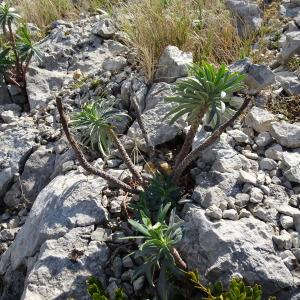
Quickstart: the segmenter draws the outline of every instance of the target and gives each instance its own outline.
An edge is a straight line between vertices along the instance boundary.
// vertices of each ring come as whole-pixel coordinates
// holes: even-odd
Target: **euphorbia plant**
[[[41,59],[41,53],[38,48],[37,44],[32,42],[29,31],[26,25],[22,23],[21,17],[7,2],[2,2],[0,5],[0,26],[2,29],[4,42],[0,49],[0,69],[4,70],[5,79],[9,82],[19,86],[24,89],[25,85],[25,77],[30,62],[33,56],[35,56],[39,59]],[[18,28],[14,33],[13,25],[14,25]]]
[[[244,86],[243,82],[246,76],[238,73],[230,73],[223,64],[219,69],[210,64],[204,63],[201,65],[191,67],[191,73],[192,77],[181,81],[176,86],[176,94],[173,96],[166,99],[166,101],[176,103],[177,105],[167,116],[172,115],[171,123],[176,121],[181,117],[185,116],[190,127],[181,150],[176,159],[175,166],[175,170],[181,161],[186,157],[190,150],[195,136],[199,127],[202,122],[205,115],[207,116],[207,123],[212,125],[214,129],[217,128],[221,125],[221,120],[225,113],[229,108],[227,106],[233,93],[241,90]]]
[[[111,182],[127,192],[140,195],[140,205],[134,206],[141,210],[138,215],[142,216],[142,223],[131,221],[131,225],[143,234],[146,240],[141,249],[145,255],[145,262],[144,269],[147,273],[148,279],[155,278],[150,276],[156,270],[161,270],[157,285],[163,287],[160,291],[162,298],[166,297],[164,286],[170,275],[170,269],[176,270],[175,265],[180,265],[180,269],[185,269],[186,265],[175,248],[176,243],[181,239],[180,225],[167,224],[159,215],[157,219],[157,208],[151,205],[162,204],[172,193],[163,186],[157,186],[153,181],[147,182],[137,172],[133,164],[115,132],[110,120],[119,115],[108,100],[102,99],[102,104],[87,104],[75,119],[75,124],[85,131],[85,139],[90,141],[91,136],[96,143],[100,142],[99,149],[103,148],[103,142],[110,140],[120,152],[124,161],[142,189],[135,187],[123,182],[104,171],[95,168],[86,159],[78,143],[69,131],[67,118],[64,113],[61,96],[57,96],[56,100],[64,131],[77,156],[80,163],[86,170]],[[178,103],[168,116],[173,115],[172,121],[176,121],[179,117],[186,116],[191,127],[176,162],[172,177],[172,185],[176,184],[187,167],[200,156],[201,152],[218,139],[223,132],[237,119],[250,102],[250,98],[246,97],[239,110],[235,111],[230,107],[230,99],[233,93],[243,89],[244,76],[237,73],[230,73],[223,65],[218,69],[210,64],[192,67],[192,77],[178,83],[175,96],[166,100]],[[205,115],[207,123],[213,126],[213,131],[209,137],[196,148],[190,152],[194,137]],[[142,132],[149,149],[153,149],[143,123],[143,119],[136,105],[134,105]],[[230,119],[222,120],[228,110],[230,110]],[[163,259],[167,264],[157,262]],[[149,156],[153,155],[153,150]],[[175,216],[173,211],[172,216]]]
[[[184,275],[183,270],[187,268],[186,264],[181,258],[175,247],[182,238],[182,229],[183,221],[179,219],[175,213],[175,209],[172,210],[170,214],[169,222],[166,222],[167,216],[171,206],[171,202],[161,207],[155,224],[149,217],[142,213],[142,220],[140,223],[133,220],[128,220],[134,230],[138,232],[138,236],[130,236],[125,239],[142,239],[143,241],[140,245],[138,250],[133,253],[138,257],[143,257],[143,264],[134,272],[133,280],[141,275],[145,275],[148,281],[151,286],[157,286],[160,297],[163,300],[167,300],[172,286],[171,282],[175,275],[180,280]],[[156,274],[158,271],[159,275]]]
[[[95,143],[103,155],[105,156],[109,150],[110,144],[114,144],[121,154],[124,160],[124,162],[139,184],[143,185],[143,180],[140,174],[139,174],[121,142],[116,134],[113,122],[123,117],[128,117],[128,115],[113,107],[113,102],[106,99],[99,99],[96,102],[84,105],[81,112],[80,112],[74,116],[73,125],[78,129],[82,131],[81,134],[84,143],[91,143],[92,147]]]
[[[190,129],[180,152],[176,159],[174,170],[172,175],[173,183],[176,183],[186,168],[194,161],[198,158],[202,151],[218,139],[221,134],[226,131],[226,128],[234,122],[240,115],[250,102],[250,98],[246,97],[239,110],[235,111],[230,106],[230,102],[232,94],[239,91],[244,88],[243,82],[246,76],[239,73],[232,73],[223,65],[218,69],[212,65],[205,63],[199,66],[194,65],[191,69],[192,77],[181,81],[176,85],[176,95],[165,100],[177,103],[177,105],[167,116],[173,115],[171,122],[175,121],[181,117],[186,116],[187,120],[190,125]],[[120,151],[126,164],[134,176],[141,183],[141,177],[137,175],[132,162],[126,152],[120,141],[114,133],[113,128],[101,123],[97,118],[103,119],[102,113],[97,113],[96,104],[84,107],[82,113],[79,113],[83,119],[87,117],[86,111],[91,108],[90,112],[94,119],[89,117],[84,122],[89,123],[90,133],[92,132],[98,136],[98,140],[106,141],[108,136],[113,140],[115,145]],[[207,123],[212,125],[214,130],[210,137],[203,142],[197,148],[190,152],[194,138],[201,123],[205,115]],[[71,136],[68,128],[67,119],[64,115],[60,96],[56,98],[64,129],[67,136]],[[144,126],[142,118],[138,109],[136,109],[137,105],[134,105],[142,132],[147,144],[151,149],[150,140]],[[224,121],[222,119],[229,110],[229,119]],[[77,151],[81,151],[80,155],[84,156],[77,143],[76,147]],[[71,143],[73,147],[75,143]],[[73,141],[76,142],[73,137]],[[95,128],[96,123],[98,124]]]

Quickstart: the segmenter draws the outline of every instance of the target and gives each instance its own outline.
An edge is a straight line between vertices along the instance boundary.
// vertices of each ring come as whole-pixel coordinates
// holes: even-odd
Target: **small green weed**
[[[98,279],[92,276],[87,281],[87,291],[92,300],[110,300],[109,296],[105,292],[101,283]],[[128,299],[126,295],[121,288],[116,289],[115,300],[126,300]]]

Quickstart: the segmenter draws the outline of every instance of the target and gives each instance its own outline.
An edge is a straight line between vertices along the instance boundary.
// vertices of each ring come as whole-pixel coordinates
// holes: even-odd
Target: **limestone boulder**
[[[182,119],[180,119],[173,124],[170,124],[170,118],[165,118],[166,116],[174,106],[174,103],[165,103],[165,98],[172,95],[172,85],[165,83],[157,83],[152,86],[145,100],[146,104],[145,110],[143,111],[142,116],[145,126],[146,130],[153,145],[159,145],[169,141],[175,138],[183,130],[186,125],[185,121]],[[142,144],[144,144],[142,133],[136,120],[129,129],[127,134],[130,138],[138,140]]]
[[[161,81],[170,83],[174,82],[178,78],[184,77],[188,76],[188,68],[193,62],[193,58],[192,53],[186,53],[180,50],[175,46],[167,46],[164,51],[158,63],[158,67],[155,76],[155,81]]]
[[[289,148],[296,148],[300,147],[300,123],[296,123],[292,124],[284,121],[280,122],[276,122],[272,124],[270,128],[270,132],[273,138],[282,146]]]
[[[3,274],[10,265],[14,270],[23,264],[26,264],[28,258],[33,256],[37,253],[44,242],[61,237],[68,233],[72,228],[79,227],[83,227],[103,223],[107,218],[107,211],[102,207],[101,200],[101,192],[106,183],[99,178],[87,177],[79,173],[73,172],[64,175],[58,176],[41,191],[35,201],[26,222],[19,232],[15,240],[2,257],[0,263],[0,273]]]
[[[55,160],[56,157],[51,148],[47,148],[44,146],[42,146],[29,157],[25,164],[24,169],[18,180],[14,184],[10,190],[6,194],[4,200],[5,204],[9,207],[15,208],[26,199],[26,201],[32,203],[35,199],[38,194],[50,181],[50,176],[54,170]],[[21,183],[22,188],[23,189],[19,188]]]
[[[275,121],[276,121],[276,119],[274,115],[266,110],[261,108],[255,107],[253,107],[246,117],[245,122],[247,126],[253,128],[255,131],[260,132],[268,132],[271,128],[271,123]]]
[[[229,281],[232,275],[238,273],[248,282],[252,284],[259,282],[263,285],[266,295],[273,295],[277,292],[286,287],[292,287],[294,283],[292,275],[281,259],[276,254],[272,240],[272,235],[273,231],[272,227],[265,223],[252,217],[239,219],[235,221],[231,220],[222,220],[214,222],[207,218],[204,210],[190,204],[185,215],[185,233],[181,248],[182,253],[187,262],[190,269],[196,269],[208,279],[213,282],[220,280],[225,283]]]
[[[35,145],[36,147],[35,138],[38,134],[38,131],[35,126],[31,118],[23,117],[25,118],[21,118],[15,122],[8,124],[0,124],[0,200],[7,191],[8,186],[11,184],[14,174],[19,172],[23,167],[27,159],[32,152]]]
[[[252,1],[240,0],[227,0],[226,5],[236,18],[239,33],[241,37],[246,37],[254,31],[256,31],[261,27],[262,23],[262,17],[263,13],[256,2]]]

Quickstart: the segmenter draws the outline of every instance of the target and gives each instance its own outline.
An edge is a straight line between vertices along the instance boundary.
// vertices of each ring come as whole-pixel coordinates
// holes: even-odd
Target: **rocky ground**
[[[145,278],[141,277],[131,282],[133,270],[141,261],[127,256],[134,244],[118,238],[133,234],[123,208],[129,196],[99,178],[88,175],[78,164],[72,151],[62,134],[54,97],[57,92],[64,91],[64,104],[69,114],[79,109],[81,105],[105,93],[111,98],[117,100],[120,108],[132,114],[131,99],[136,96],[151,140],[158,148],[159,158],[166,164],[172,157],[172,152],[166,145],[175,144],[185,132],[186,122],[180,121],[172,125],[162,119],[172,104],[166,104],[163,99],[172,93],[172,87],[177,79],[187,76],[187,67],[192,61],[192,55],[181,51],[173,46],[168,46],[161,58],[154,83],[148,83],[134,60],[135,52],[123,44],[127,37],[104,12],[74,22],[56,21],[49,35],[40,43],[45,55],[43,63],[33,63],[27,77],[28,105],[15,86],[0,84],[0,196],[2,211],[0,218],[0,248],[1,300],[16,299],[88,299],[85,280],[91,275],[99,277],[113,300],[116,287],[122,287],[130,299],[141,299]],[[276,295],[279,300],[300,299],[300,123],[289,121],[281,114],[274,114],[266,109],[273,98],[300,96],[300,83],[297,70],[291,71],[287,64],[294,54],[300,54],[300,2],[295,0],[281,2],[280,11],[282,20],[278,48],[268,50],[269,65],[254,64],[248,59],[238,61],[229,67],[247,74],[247,93],[253,96],[253,102],[242,119],[221,136],[220,140],[204,152],[190,172],[194,185],[192,193],[185,195],[179,204],[179,214],[185,221],[185,234],[180,246],[180,250],[190,269],[197,269],[206,279],[228,281],[233,274],[240,274],[250,283],[261,282],[267,295]],[[254,2],[231,0],[227,3],[233,12],[256,29],[262,24],[261,12]],[[125,119],[116,124],[128,150],[138,147],[143,150],[142,135],[135,120]],[[107,170],[124,181],[129,180],[130,174],[115,150],[110,160],[104,161],[91,153],[90,158],[94,165]],[[137,161],[138,169],[148,171],[141,155]],[[205,134],[201,128],[194,143],[199,143]],[[274,42],[274,33],[266,38],[270,45]],[[237,106],[241,99],[236,97]]]

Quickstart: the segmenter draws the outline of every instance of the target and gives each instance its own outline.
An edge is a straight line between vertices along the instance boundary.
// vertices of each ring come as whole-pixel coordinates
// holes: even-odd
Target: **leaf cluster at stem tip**
[[[170,123],[176,122],[180,118],[186,116],[188,122],[191,124],[204,116],[201,112],[204,112],[206,116],[206,123],[215,129],[221,124],[221,116],[228,119],[235,111],[230,105],[232,94],[241,90],[245,87],[244,85],[245,75],[235,72],[230,72],[223,63],[218,69],[213,64],[203,63],[201,65],[195,64],[190,67],[190,72],[191,76],[178,82],[175,89],[175,95],[167,98],[166,101],[169,102],[176,103],[176,105],[167,115],[167,117],[172,116]]]
[[[90,146],[94,149],[99,150],[102,155],[106,158],[110,153],[110,149],[112,145],[110,130],[114,130],[115,126],[115,123],[122,120],[122,118],[130,118],[127,113],[118,109],[114,107],[115,102],[111,100],[101,98],[94,102],[84,104],[81,111],[75,114],[74,115],[71,121],[71,124],[76,130],[79,134],[81,142],[85,146]]]
[[[171,212],[168,224],[167,223],[167,216],[171,206],[171,202],[160,208],[157,218],[157,222],[153,223],[150,218],[143,212],[141,212],[141,223],[134,220],[129,220],[129,223],[138,234],[137,236],[126,237],[126,239],[141,239],[142,241],[137,250],[133,253],[137,257],[142,257],[144,262],[134,273],[134,279],[141,275],[145,275],[150,286],[157,287],[160,296],[162,300],[167,300],[172,289],[172,282],[174,278],[182,278],[184,275],[184,271],[177,267],[175,259],[172,254],[172,250],[182,238],[183,233],[182,228],[183,222],[176,214],[174,208]]]
[[[6,80],[11,82],[21,87],[25,87],[25,77],[30,63],[33,57],[35,57],[39,60],[42,60],[42,53],[37,44],[32,41],[31,35],[27,25],[22,20],[21,16],[17,13],[15,9],[5,2],[1,2],[0,5],[0,28],[3,34],[3,41],[4,41],[0,47],[0,69],[6,76]],[[17,26],[17,29],[14,33],[13,24]]]

